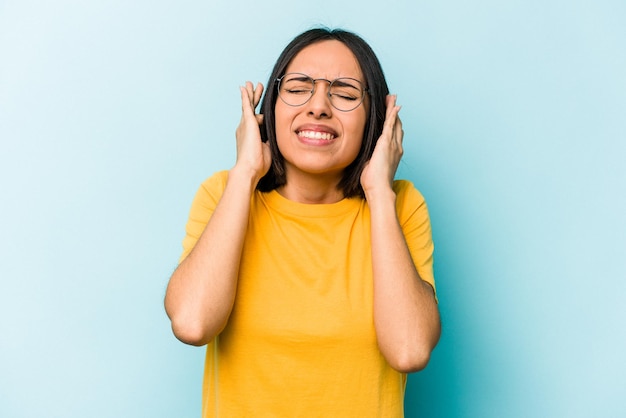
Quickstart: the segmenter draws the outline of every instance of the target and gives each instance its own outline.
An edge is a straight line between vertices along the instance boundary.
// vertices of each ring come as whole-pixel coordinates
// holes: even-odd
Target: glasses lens
[[[361,102],[363,98],[363,89],[359,81],[351,78],[338,78],[331,83],[330,88],[330,99],[333,106],[339,110],[346,111],[355,109]]]
[[[328,92],[328,96],[333,107],[341,111],[349,111],[354,109],[360,105],[364,96],[364,89],[362,85],[358,80],[350,78],[340,78],[336,79],[331,82],[323,79],[315,80],[305,74],[297,73],[289,73],[281,78],[278,86],[280,98],[287,104],[291,106],[300,106],[305,104],[312,96],[314,92],[316,83],[325,81],[330,83]]]
[[[281,79],[279,86],[279,93],[282,100],[287,104],[293,106],[299,106],[305,104],[310,98],[313,92],[314,87],[314,83],[313,79],[303,74],[293,73],[287,74]]]

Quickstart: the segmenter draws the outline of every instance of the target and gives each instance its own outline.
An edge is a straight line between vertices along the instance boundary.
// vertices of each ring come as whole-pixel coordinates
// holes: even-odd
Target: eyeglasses
[[[316,82],[323,81],[330,83],[327,95],[332,106],[340,111],[347,112],[355,109],[361,104],[368,89],[364,87],[360,81],[349,77],[342,77],[334,80],[320,79],[316,79],[301,73],[289,73],[277,79],[279,96],[284,103],[290,106],[301,106],[308,102],[315,92]]]

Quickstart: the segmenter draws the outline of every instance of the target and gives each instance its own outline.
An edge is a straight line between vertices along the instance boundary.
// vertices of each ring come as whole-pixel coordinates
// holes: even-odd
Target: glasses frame
[[[322,78],[315,79],[305,73],[292,72],[285,74],[279,78],[276,78],[278,95],[282,102],[291,107],[299,107],[304,105],[310,101],[316,91],[316,83],[319,81],[324,81],[329,83],[328,91],[326,94],[332,107],[341,112],[349,112],[359,107],[363,102],[366,94],[369,93],[369,89],[360,80],[350,77],[340,77],[333,80]],[[281,86],[283,79],[290,75],[298,75],[306,77],[312,81],[312,88],[309,96],[303,103],[296,105],[287,102],[281,95]],[[360,85],[362,93],[359,101],[355,106],[347,110],[338,108],[333,102],[331,91],[333,84],[339,80],[349,80],[354,81]]]

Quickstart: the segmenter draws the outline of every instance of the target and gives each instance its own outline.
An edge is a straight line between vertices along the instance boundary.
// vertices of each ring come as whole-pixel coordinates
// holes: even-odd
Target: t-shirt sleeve
[[[221,171],[210,177],[201,184],[193,200],[186,226],[186,234],[182,243],[183,251],[179,259],[179,263],[185,259],[193,249],[204,230],[216,207],[223,193],[228,175],[228,171]]]
[[[396,207],[399,221],[414,263],[421,278],[428,283],[435,289],[435,283],[433,269],[433,260],[434,244],[432,238],[431,226],[426,201],[419,191],[415,188],[411,182],[404,180],[399,180],[394,182],[394,190],[397,196],[396,201]]]

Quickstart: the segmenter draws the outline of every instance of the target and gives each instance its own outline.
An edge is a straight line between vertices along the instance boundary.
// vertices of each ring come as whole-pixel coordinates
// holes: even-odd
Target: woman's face
[[[338,110],[331,105],[328,95],[329,83],[319,80],[315,85],[315,92],[308,102],[300,106],[291,106],[278,99],[275,106],[276,138],[279,149],[285,160],[285,166],[288,182],[291,176],[302,174],[315,174],[340,178],[344,169],[355,160],[361,147],[367,117],[366,100],[353,110],[346,112]],[[328,40],[309,45],[297,54],[287,68],[285,73],[302,73],[314,79],[334,80],[341,77],[348,77],[358,80],[365,86],[365,81],[355,56],[345,44],[335,40]]]

